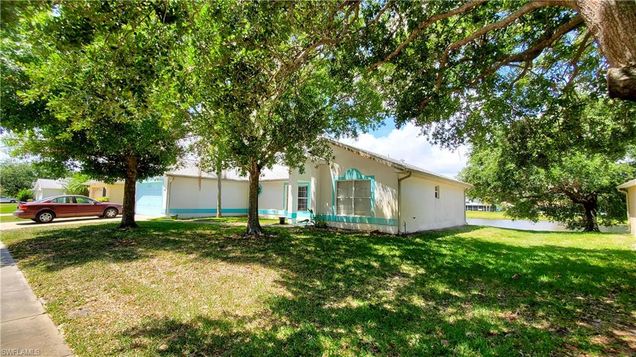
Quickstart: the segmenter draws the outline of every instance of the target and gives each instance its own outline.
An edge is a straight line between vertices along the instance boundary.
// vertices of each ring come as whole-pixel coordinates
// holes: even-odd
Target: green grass
[[[19,221],[24,222],[29,222],[29,220],[18,218],[12,215],[7,215],[9,216],[0,216],[0,223],[17,222]]]
[[[47,309],[77,355],[336,355],[463,355],[632,355],[636,347],[636,239],[627,235],[529,232],[475,227],[402,237],[305,229],[268,228],[276,236],[257,240],[240,238],[244,227],[180,222],[141,222],[138,230],[118,231],[113,224],[84,227],[43,228],[3,232],[2,237],[37,294],[47,302]]]
[[[0,205],[0,214],[11,213],[13,213],[17,208],[17,203],[3,203],[1,204]]]
[[[471,219],[481,219],[502,220],[511,219],[510,217],[506,215],[504,211],[488,212],[490,211],[466,211],[466,218]]]
[[[186,218],[166,218],[164,217],[152,219],[154,221],[176,221],[199,222],[213,223],[236,224],[247,224],[247,216],[227,216],[218,218],[214,217],[208,217]],[[278,224],[278,219],[272,219],[260,218],[259,220],[261,225],[265,225]]]

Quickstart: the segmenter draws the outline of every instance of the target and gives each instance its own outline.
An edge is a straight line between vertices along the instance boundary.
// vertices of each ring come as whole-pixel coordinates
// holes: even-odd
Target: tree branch
[[[579,69],[578,63],[583,53],[590,43],[589,41],[592,36],[591,31],[587,31],[579,46],[579,48],[570,62],[573,67],[573,70],[571,74],[569,79],[564,88],[565,89],[569,88],[574,82],[575,77],[578,75]]]
[[[395,50],[382,60],[375,63],[370,67],[370,72],[376,69],[380,66],[388,62],[395,57],[424,30],[436,22],[456,15],[464,13],[486,2],[486,0],[474,0],[450,11],[432,16],[421,22],[418,25],[404,41],[400,43]]]
[[[460,40],[453,43],[447,47],[439,61],[439,69],[436,80],[436,89],[441,88],[442,74],[443,72],[451,52],[465,45],[479,37],[491,31],[501,29],[506,27],[519,18],[539,8],[549,6],[566,6],[571,2],[567,1],[549,1],[533,1],[528,3],[508,16],[501,20],[484,26],[470,35]],[[578,18],[578,22],[582,24],[583,20],[578,14],[574,19]]]

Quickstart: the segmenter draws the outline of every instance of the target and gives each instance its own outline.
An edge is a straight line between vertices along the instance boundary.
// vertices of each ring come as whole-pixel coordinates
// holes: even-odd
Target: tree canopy
[[[177,142],[183,134],[178,119],[185,115],[178,104],[174,103],[170,75],[172,68],[171,50],[177,42],[185,17],[169,3],[158,3],[70,1],[47,7],[22,21],[22,34],[28,42],[29,60],[19,63],[28,77],[28,88],[21,93],[21,104],[45,103],[46,114],[33,116],[21,115],[3,117],[2,125],[18,134],[24,151],[37,155],[42,160],[74,166],[92,177],[109,181],[126,179],[122,226],[134,226],[135,181],[160,174],[174,163],[181,149]]]
[[[281,162],[293,168],[305,162],[307,155],[324,155],[326,147],[320,136],[325,134],[336,135],[355,132],[378,121],[382,110],[382,98],[363,72],[343,66],[338,57],[338,45],[350,32],[357,19],[357,13],[352,5],[331,1],[318,3],[296,2],[220,2],[199,4],[193,14],[191,35],[183,59],[184,76],[190,88],[188,106],[195,111],[192,127],[199,136],[214,136],[223,141],[228,162],[250,176],[250,195],[248,233],[259,234],[261,230],[258,220],[258,180],[262,169]]]

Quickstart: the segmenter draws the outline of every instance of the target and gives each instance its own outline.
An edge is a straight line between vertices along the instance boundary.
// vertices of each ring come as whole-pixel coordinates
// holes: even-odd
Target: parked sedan
[[[15,198],[7,197],[3,197],[5,196],[1,197],[0,198],[0,203],[17,203],[17,201]]]
[[[56,218],[73,217],[96,216],[107,218],[114,218],[122,212],[122,206],[111,202],[98,202],[88,197],[76,195],[66,195],[50,197],[33,202],[19,203],[18,210],[13,213],[17,218],[29,219],[41,223],[48,223],[52,221]]]

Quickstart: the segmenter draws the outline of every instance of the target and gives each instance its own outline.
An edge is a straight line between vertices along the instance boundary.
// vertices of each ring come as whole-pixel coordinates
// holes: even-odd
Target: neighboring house
[[[40,200],[44,198],[59,195],[63,195],[65,192],[65,187],[67,183],[67,180],[61,179],[62,180],[46,179],[36,179],[38,180],[34,183],[33,192],[35,200]]]
[[[470,188],[469,184],[450,178],[386,157],[331,140],[333,159],[329,161],[308,161],[305,165],[303,174],[296,170],[291,171],[285,201],[286,215],[295,222],[309,217],[311,208],[318,219],[330,226],[351,229],[392,233],[406,233],[465,225],[465,189]]]
[[[496,211],[496,206],[494,205],[482,202],[480,200],[474,199],[476,200],[467,200],[465,204],[466,210],[469,211],[488,211],[492,212]]]
[[[123,204],[124,188],[124,181],[118,181],[112,184],[110,184],[98,181],[89,181],[89,197],[97,200],[103,197],[107,197],[109,202]]]
[[[627,204],[627,212],[628,224],[630,228],[631,233],[636,236],[636,179],[634,179],[617,186],[618,189],[626,194]]]

